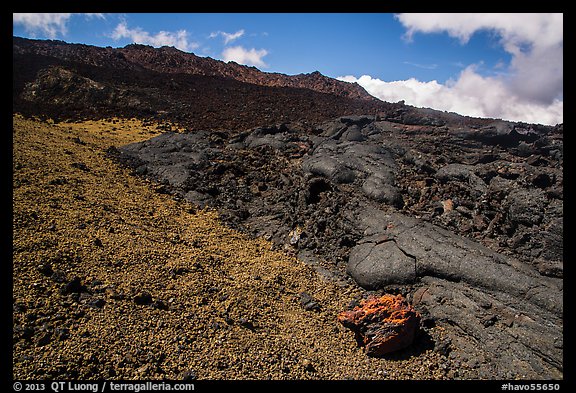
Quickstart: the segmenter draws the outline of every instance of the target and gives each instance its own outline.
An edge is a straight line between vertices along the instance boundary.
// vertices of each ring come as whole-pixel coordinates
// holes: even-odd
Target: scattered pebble
[[[74,293],[79,293],[86,290],[86,288],[82,283],[79,277],[74,277],[74,278],[65,284],[60,290],[61,294],[66,295]]]
[[[139,292],[138,294],[134,296],[133,301],[138,305],[150,305],[152,302],[152,296],[150,293],[146,292]]]
[[[50,276],[54,273],[50,264],[48,263],[43,263],[38,266],[38,271],[45,276]]]
[[[299,298],[300,304],[306,311],[320,311],[320,306],[309,294],[305,292],[301,292],[299,295],[300,299]]]
[[[192,381],[197,379],[197,372],[191,369],[185,371],[180,374],[178,379],[184,381]]]

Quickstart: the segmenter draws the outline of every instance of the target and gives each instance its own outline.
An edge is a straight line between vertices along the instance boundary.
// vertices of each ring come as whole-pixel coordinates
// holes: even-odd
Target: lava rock
[[[164,301],[160,300],[156,300],[152,303],[152,307],[161,310],[168,310],[168,307]]]
[[[448,164],[437,171],[435,175],[437,179],[444,183],[452,181],[458,181],[468,185],[470,188],[470,192],[475,196],[482,196],[487,190],[487,186],[481,178],[474,173],[474,166],[461,164]]]
[[[254,330],[255,328],[253,322],[248,319],[244,317],[240,317],[238,320],[239,325],[245,328],[250,330]]]
[[[484,327],[488,327],[494,325],[497,320],[497,316],[492,314],[490,314],[483,317],[480,322]]]
[[[135,297],[134,295],[133,301],[138,305],[148,305],[152,304],[153,299],[151,294],[147,292],[139,292]]]
[[[320,305],[314,300],[312,296],[305,292],[301,292],[299,295],[300,299],[299,300],[301,306],[307,311],[319,311],[320,309]]]
[[[347,271],[355,280],[361,286],[368,289],[376,289],[382,286],[390,284],[405,284],[414,282],[416,276],[415,259],[407,255],[400,249],[394,241],[387,241],[380,243],[370,241],[357,245],[351,250],[347,267]]]
[[[372,175],[366,179],[362,186],[362,191],[369,197],[378,202],[381,202],[398,208],[402,207],[403,203],[402,197],[397,187],[391,184],[391,181],[376,175]]]
[[[45,332],[38,340],[36,344],[40,347],[49,344],[52,340],[52,336],[51,332]]]
[[[544,276],[554,277],[559,278],[563,278],[563,263],[559,261],[539,260],[536,266],[539,273]]]
[[[537,189],[519,189],[511,191],[507,198],[508,214],[511,221],[518,224],[530,225],[539,224],[542,220],[547,198],[543,190]]]
[[[183,372],[179,375],[178,379],[184,381],[192,381],[197,379],[197,372],[191,369]]]
[[[365,347],[366,354],[370,356],[382,356],[407,347],[412,344],[421,319],[420,314],[412,308],[401,295],[391,295],[387,294],[380,297],[374,297],[361,301],[360,306],[350,311],[341,312],[338,316],[338,321],[355,333],[355,338],[360,345]]]
[[[61,288],[60,293],[64,295],[83,292],[87,291],[86,286],[82,284],[81,279],[78,277],[74,277],[73,279],[68,282]]]
[[[48,263],[43,263],[38,266],[38,271],[45,276],[50,277],[53,273],[53,271],[51,265]]]

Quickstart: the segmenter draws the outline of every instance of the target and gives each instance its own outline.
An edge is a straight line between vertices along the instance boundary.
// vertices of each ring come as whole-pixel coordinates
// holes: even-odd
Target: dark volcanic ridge
[[[357,99],[374,100],[358,83],[348,83],[324,76],[318,71],[307,74],[302,74],[291,76],[279,73],[269,73],[263,72],[254,67],[242,65],[234,62],[225,62],[184,52],[172,47],[155,48],[151,46],[138,44],[132,44],[122,48],[101,47],[79,44],[70,44],[62,41],[50,40],[30,40],[17,37],[13,37],[13,50],[16,55],[36,55],[53,57],[67,61],[95,66],[135,72],[149,70],[167,74],[182,74],[204,76],[215,76],[263,86],[302,88],[343,97]]]
[[[245,129],[265,124],[289,121],[317,121],[355,112],[374,113],[388,106],[367,94],[360,86],[325,77],[318,73],[293,76],[265,73],[253,68],[200,57],[171,48],[156,49],[141,45],[132,45],[117,49],[70,44],[59,41],[37,41],[13,37],[13,66],[15,70],[13,81],[13,109],[24,114],[49,116],[56,120],[118,116],[165,119],[185,125],[191,130],[206,129]]]
[[[117,116],[162,119],[179,124],[188,132],[176,133],[167,128],[164,134],[143,142],[109,148],[108,155],[140,175],[162,184],[160,190],[203,207],[216,208],[225,222],[235,228],[270,240],[314,267],[321,276],[338,283],[356,283],[368,291],[381,290],[405,293],[427,323],[442,326],[449,336],[455,362],[474,360],[477,378],[563,378],[563,333],[563,125],[547,126],[468,117],[381,101],[364,95],[357,87],[315,74],[293,77],[263,73],[253,68],[201,58],[169,48],[155,49],[139,45],[116,49],[14,38],[13,111],[61,120]]]
[[[13,110],[23,114],[62,120],[106,118],[112,116],[166,119],[186,127],[191,131],[198,130],[228,129],[239,130],[288,122],[297,122],[313,124],[345,115],[373,114],[387,120],[407,124],[486,126],[491,120],[466,117],[451,113],[417,108],[399,103],[387,103],[374,98],[358,85],[326,77],[317,72],[293,76],[262,72],[254,68],[197,56],[167,47],[157,49],[142,45],[129,45],[124,48],[106,48],[48,40],[35,40],[13,37]]]

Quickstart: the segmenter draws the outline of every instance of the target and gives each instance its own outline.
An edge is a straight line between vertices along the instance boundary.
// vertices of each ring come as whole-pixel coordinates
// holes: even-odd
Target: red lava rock
[[[348,328],[355,332],[356,339],[360,345],[365,347],[368,356],[381,356],[405,348],[412,343],[420,322],[420,314],[412,308],[402,296],[386,294],[380,297],[372,297],[362,301],[353,310],[341,312],[338,316],[338,321]]]

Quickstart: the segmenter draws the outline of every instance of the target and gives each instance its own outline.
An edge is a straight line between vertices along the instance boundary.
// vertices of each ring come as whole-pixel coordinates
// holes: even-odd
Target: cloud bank
[[[264,61],[264,57],[269,53],[266,49],[256,49],[254,48],[248,49],[240,45],[228,47],[225,45],[227,45],[245,35],[245,29],[241,29],[233,33],[222,31],[211,32],[208,38],[215,38],[219,36],[223,38],[225,48],[223,50],[220,57],[223,61],[228,62],[233,61],[240,64],[248,65],[263,68],[267,68],[268,64]]]
[[[511,56],[510,64],[500,64],[499,76],[483,76],[477,70],[477,65],[468,65],[457,77],[442,84],[435,81],[424,82],[413,79],[398,81],[385,81],[366,75],[359,77],[349,75],[337,78],[350,82],[357,82],[371,94],[385,101],[404,101],[411,105],[455,112],[471,116],[500,118],[508,120],[548,124],[563,123],[563,14],[446,14],[399,14],[395,16],[406,29],[404,37],[407,41],[414,40],[417,33],[446,33],[465,45],[474,33],[481,30],[491,31],[499,38],[498,42]]]
[[[23,25],[26,31],[33,36],[44,35],[51,39],[56,39],[58,35],[63,36],[67,34],[67,24],[70,18],[77,14],[67,13],[13,13],[13,23]],[[89,17],[96,17],[103,18],[103,14],[95,13],[88,13],[86,14],[80,14]]]
[[[251,65],[264,68],[269,66],[264,62],[263,58],[268,54],[268,51],[264,49],[260,49],[258,50],[254,48],[250,49],[247,49],[241,46],[234,46],[225,48],[222,53],[222,59],[226,62],[232,61],[236,62],[240,64]]]
[[[368,93],[384,101],[393,102],[404,100],[406,104],[418,107],[426,107],[476,117],[486,117],[553,125],[563,121],[563,101],[557,99],[548,105],[544,105],[524,100],[515,95],[511,95],[507,87],[501,82],[493,78],[482,77],[474,71],[474,67],[470,66],[463,71],[457,80],[446,84],[441,84],[436,81],[422,82],[412,78],[407,80],[387,82],[367,75],[357,78],[353,76],[344,76],[337,79],[349,82],[356,82],[366,89]]]
[[[209,35],[209,38],[215,38],[219,36],[222,36],[224,40],[224,44],[226,45],[231,42],[243,36],[245,32],[244,29],[242,29],[234,33],[229,33],[221,31],[213,32]]]
[[[110,37],[115,40],[125,39],[129,39],[134,43],[150,45],[155,47],[168,46],[172,46],[183,51],[189,52],[199,47],[199,44],[189,41],[187,30],[179,30],[175,32],[161,31],[155,34],[152,34],[138,27],[133,28],[129,28],[126,22],[122,20],[116,27],[111,34]]]

